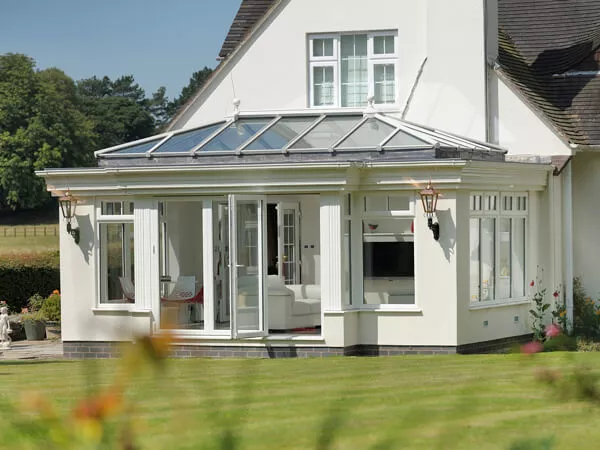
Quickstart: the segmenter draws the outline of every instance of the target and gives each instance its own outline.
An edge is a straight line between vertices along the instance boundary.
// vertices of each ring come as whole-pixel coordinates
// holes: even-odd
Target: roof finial
[[[233,98],[233,120],[237,120],[238,116],[239,116],[241,100],[238,98]]]
[[[364,111],[363,116],[365,117],[372,118],[374,117],[376,113],[375,104],[375,98],[373,94],[369,94],[367,98],[367,106]]]

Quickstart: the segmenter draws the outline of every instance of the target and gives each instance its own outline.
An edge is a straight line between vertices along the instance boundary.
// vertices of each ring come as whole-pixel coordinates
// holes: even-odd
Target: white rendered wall
[[[439,345],[453,346],[457,345],[457,323],[456,296],[457,292],[456,223],[455,192],[445,191],[444,197],[439,199],[437,219],[440,225],[440,239],[436,242],[427,226],[427,221],[422,212],[422,208],[418,206],[415,215],[415,286],[416,306],[420,311],[416,312],[382,311],[360,311],[358,321],[358,343],[363,344],[394,345]]]
[[[572,151],[538,115],[531,107],[527,104],[495,73],[491,71],[490,91],[491,97],[490,120],[494,125],[495,142],[509,150],[509,154],[568,155]]]
[[[241,100],[241,111],[278,109],[303,109],[309,106],[308,95],[307,35],[313,33],[373,31],[384,30],[398,30],[397,105],[405,105],[420,67],[425,57],[425,2],[409,0],[371,0],[367,6],[363,0],[288,0],[279,13],[271,16],[267,23],[245,48],[227,62],[227,66],[217,76],[214,83],[192,108],[174,124],[174,129],[188,127],[222,119],[232,113],[232,100],[235,96]]]
[[[588,295],[595,299],[600,298],[600,278],[598,274],[598,264],[600,252],[600,240],[598,231],[600,220],[600,210],[598,206],[598,192],[600,192],[600,154],[589,152],[582,152],[576,154],[572,162],[572,173],[573,213],[574,277],[580,277]]]
[[[485,33],[486,11],[486,0],[427,0],[427,13],[425,26],[427,30],[427,61],[406,118],[411,121],[427,125],[480,140],[486,140],[486,44]],[[496,20],[495,1],[488,11],[492,15],[491,24]]]
[[[135,314],[126,311],[122,312],[105,312],[94,310],[96,306],[96,250],[94,241],[96,230],[94,229],[95,215],[92,199],[86,204],[77,205],[77,219],[72,226],[80,226],[80,245],[76,244],[70,235],[66,233],[66,224],[64,220],[59,223],[60,235],[60,249],[62,341],[120,341],[131,340],[135,335],[148,334],[150,330],[150,318],[149,313],[142,312]]]

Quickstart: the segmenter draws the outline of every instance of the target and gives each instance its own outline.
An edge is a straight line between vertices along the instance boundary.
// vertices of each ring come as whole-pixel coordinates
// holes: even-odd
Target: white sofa
[[[321,322],[321,291],[319,285],[285,285],[282,279],[276,275],[270,275],[268,278],[268,303],[269,329],[276,330],[287,330],[320,326]]]
[[[268,328],[272,330],[290,330],[300,328],[309,328],[321,325],[321,293],[319,285],[285,285],[283,279],[276,275],[269,275],[267,279],[268,299]],[[238,284],[238,313],[240,317],[240,325],[243,329],[247,324],[248,328],[256,325],[257,319],[256,279],[255,277],[243,277]]]

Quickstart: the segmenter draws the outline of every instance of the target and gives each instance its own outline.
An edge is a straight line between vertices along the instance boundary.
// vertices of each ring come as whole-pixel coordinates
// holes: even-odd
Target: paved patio
[[[19,341],[11,343],[10,349],[0,349],[0,361],[15,360],[63,359],[63,347],[61,339],[50,339],[52,340],[34,341]]]

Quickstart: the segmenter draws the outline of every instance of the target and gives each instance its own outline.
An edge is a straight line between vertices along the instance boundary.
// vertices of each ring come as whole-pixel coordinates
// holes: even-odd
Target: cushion
[[[300,301],[307,304],[308,304],[310,308],[311,313],[314,314],[320,314],[321,310],[321,301],[318,299],[304,299]]]
[[[305,301],[301,300],[298,300],[293,302],[293,314],[296,315],[308,315],[312,313],[311,308],[311,304]]]

